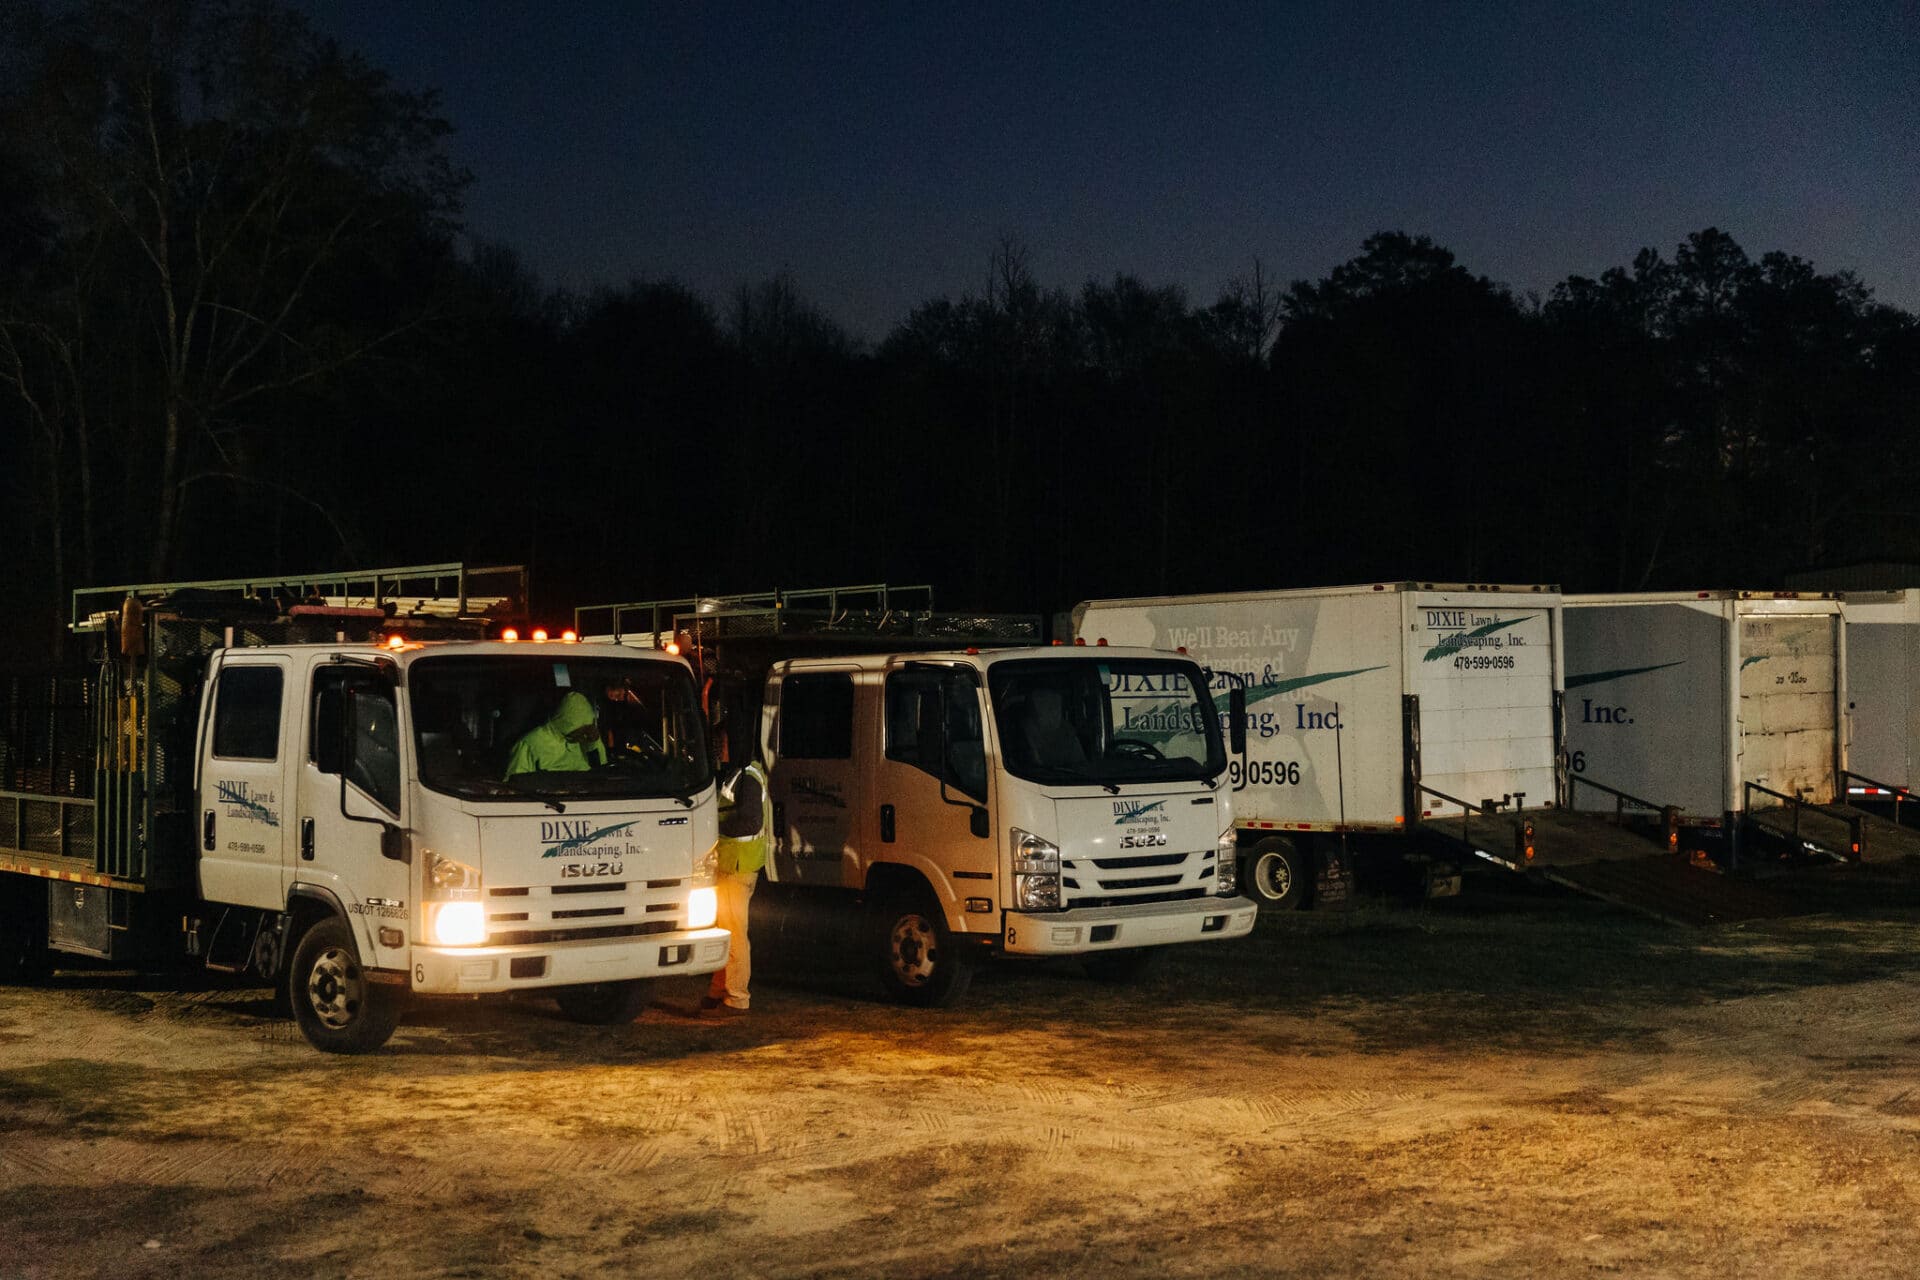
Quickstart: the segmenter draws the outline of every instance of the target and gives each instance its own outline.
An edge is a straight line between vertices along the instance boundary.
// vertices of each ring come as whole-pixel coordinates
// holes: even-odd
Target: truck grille
[[[683,881],[674,880],[487,887],[488,944],[505,946],[642,936],[678,931],[685,917],[686,890]]]
[[[1215,850],[1091,858],[1069,858],[1062,861],[1063,907],[1097,907],[1177,901],[1207,896],[1213,889]]]

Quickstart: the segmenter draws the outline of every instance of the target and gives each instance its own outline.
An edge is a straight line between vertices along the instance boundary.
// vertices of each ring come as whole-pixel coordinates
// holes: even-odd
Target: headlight
[[[688,916],[687,927],[691,929],[699,929],[713,926],[717,919],[717,890],[713,887],[692,888],[688,901]]]
[[[433,945],[446,946],[472,946],[486,942],[486,924],[482,902],[473,900],[428,903],[426,923],[428,938]]]
[[[1014,880],[1014,896],[1017,907],[1024,910],[1056,910],[1062,906],[1061,854],[1058,845],[1014,826],[1010,829]]]
[[[1216,873],[1216,895],[1221,896],[1231,896],[1236,893],[1238,876],[1236,831],[1230,827],[1219,834],[1217,842]]]
[[[704,856],[695,862],[692,877],[692,883],[697,886],[715,884],[717,880],[719,851],[717,843],[708,850]]]
[[[428,896],[453,899],[477,896],[481,881],[478,869],[429,850],[427,863],[426,888]]]

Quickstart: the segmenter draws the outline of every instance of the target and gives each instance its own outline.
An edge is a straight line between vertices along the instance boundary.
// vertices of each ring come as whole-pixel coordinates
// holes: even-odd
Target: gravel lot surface
[[[384,1054],[347,1060],[313,1053],[260,989],[199,986],[150,975],[62,973],[48,987],[0,990],[0,1277],[142,1276],[869,1275],[1192,1274],[1913,1276],[1920,1242],[1920,869],[1807,872],[1797,886],[1818,914],[1694,933],[1570,898],[1471,885],[1467,898],[1417,909],[1371,904],[1342,914],[1266,915],[1247,941],[1186,949],[1128,988],[1091,983],[1069,964],[987,970],[958,1010],[925,1012],[887,1006],[862,971],[758,948],[754,1012],[717,1025],[689,1017],[700,983],[662,983],[657,1004],[631,1026],[587,1029],[562,1021],[550,1002],[419,1004]]]

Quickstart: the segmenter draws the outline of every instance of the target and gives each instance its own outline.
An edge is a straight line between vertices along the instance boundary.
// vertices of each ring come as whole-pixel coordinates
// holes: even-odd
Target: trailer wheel
[[[300,939],[287,981],[295,1020],[309,1043],[325,1053],[369,1053],[385,1044],[398,1025],[401,1011],[400,994],[390,987],[368,981],[348,926],[336,916],[316,922]]]
[[[926,892],[900,891],[881,900],[874,914],[874,946],[879,976],[889,995],[899,1003],[922,1007],[948,1007],[958,1002],[971,983],[972,967],[955,946],[944,919]]]
[[[586,1025],[617,1025],[631,1022],[640,1015],[648,1003],[649,985],[646,980],[637,979],[558,988],[553,993],[560,1010],[569,1020]]]
[[[1160,954],[1160,948],[1131,948],[1091,953],[1082,956],[1082,965],[1088,976],[1096,981],[1119,984],[1132,982],[1142,977],[1153,968]]]
[[[1284,837],[1267,837],[1257,842],[1246,855],[1241,887],[1259,904],[1281,910],[1297,909],[1304,904],[1310,879],[1310,861],[1303,849],[1292,840]]]

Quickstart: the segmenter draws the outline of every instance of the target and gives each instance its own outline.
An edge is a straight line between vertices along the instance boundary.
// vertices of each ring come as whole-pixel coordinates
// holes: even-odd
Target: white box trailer
[[[1230,765],[1241,848],[1252,889],[1270,901],[1298,900],[1319,832],[1402,836],[1423,822],[1440,831],[1448,815],[1466,823],[1461,804],[1512,811],[1553,806],[1560,790],[1561,761],[1555,714],[1561,667],[1560,594],[1554,586],[1449,585],[1400,582],[1321,588],[1089,601],[1074,610],[1076,636],[1086,642],[1183,650],[1206,666],[1220,707],[1233,689],[1243,690],[1248,709],[1248,752]],[[1458,879],[1443,866],[1428,892],[1457,891]]]
[[[1843,712],[1848,656],[1840,601],[1830,593],[1696,591],[1566,596],[1566,734],[1572,773],[1677,805],[1691,826],[1730,822],[1747,810],[1781,806],[1784,797],[1819,805],[1834,803],[1846,750]],[[1575,786],[1575,806],[1610,804],[1603,794]]]
[[[1920,755],[1920,623],[1920,589],[1845,592],[1844,603],[1849,738],[1847,793],[1858,800],[1890,800],[1912,789],[1920,775],[1915,762]]]

